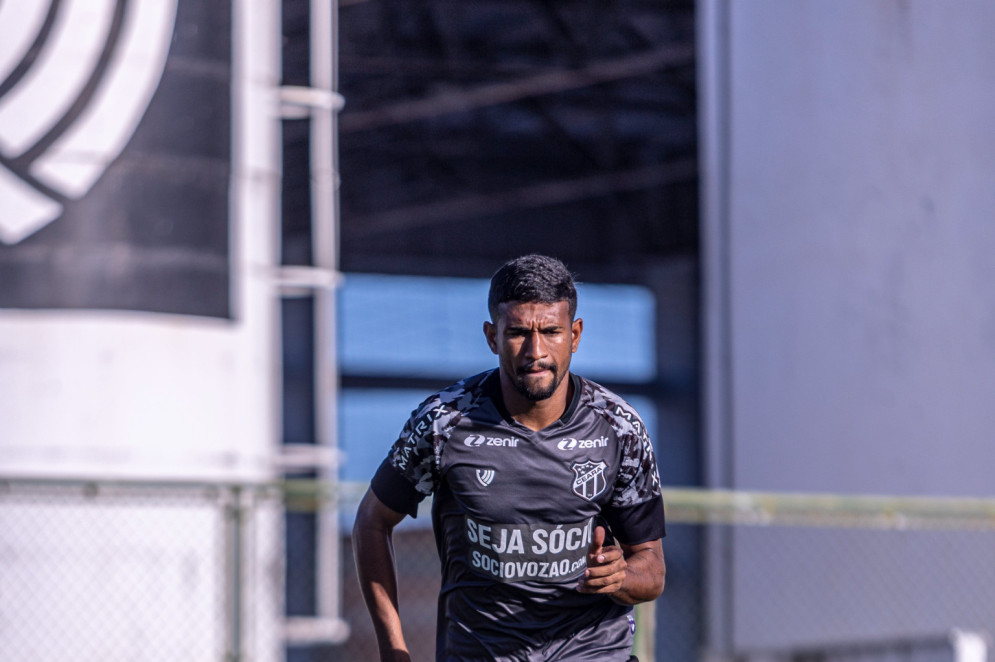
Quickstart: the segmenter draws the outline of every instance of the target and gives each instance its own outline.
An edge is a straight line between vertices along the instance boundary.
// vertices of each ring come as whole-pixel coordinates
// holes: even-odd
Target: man
[[[419,501],[434,493],[432,518],[442,569],[436,649],[439,661],[628,660],[632,642],[631,605],[657,598],[663,590],[665,570],[662,543],[665,527],[659,480],[651,442],[637,413],[617,395],[569,371],[571,356],[578,348],[584,322],[576,317],[576,291],[571,274],[559,260],[531,254],[506,263],[492,277],[488,304],[491,318],[483,328],[488,345],[498,358],[498,368],[463,380],[425,400],[413,413],[376,475],[358,510],[353,537],[360,584],[376,630],[381,660],[409,661],[398,610],[391,530],[407,515],[416,516]]]

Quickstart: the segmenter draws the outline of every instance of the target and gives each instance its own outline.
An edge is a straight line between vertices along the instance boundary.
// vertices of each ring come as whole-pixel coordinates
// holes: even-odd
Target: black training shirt
[[[578,593],[575,588],[586,566],[585,558],[595,524],[606,525],[614,539],[630,545],[655,540],[666,534],[659,479],[652,445],[641,419],[628,403],[598,384],[573,374],[574,396],[562,418],[538,432],[512,420],[503,406],[497,369],[465,379],[427,399],[415,410],[371,483],[375,495],[392,510],[415,516],[419,501],[434,493],[433,526],[442,564],[442,585],[439,608],[439,660],[456,647],[469,657],[494,658],[512,651],[532,648],[628,610],[603,596]]]

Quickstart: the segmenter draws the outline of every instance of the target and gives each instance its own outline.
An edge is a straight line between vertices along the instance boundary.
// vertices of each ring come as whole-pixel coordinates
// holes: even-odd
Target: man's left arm
[[[606,595],[620,604],[632,605],[657,599],[664,589],[666,569],[661,539],[630,545],[624,543],[605,545],[606,532],[603,527],[597,526],[587,556],[587,568],[578,586],[579,592]]]

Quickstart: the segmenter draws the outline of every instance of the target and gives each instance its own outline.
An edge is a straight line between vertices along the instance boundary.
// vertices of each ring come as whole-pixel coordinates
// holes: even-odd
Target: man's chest
[[[453,497],[467,516],[490,522],[576,522],[598,514],[609,497],[618,472],[619,446],[617,437],[607,426],[583,425],[542,432],[467,422],[454,429],[440,455],[441,477]]]

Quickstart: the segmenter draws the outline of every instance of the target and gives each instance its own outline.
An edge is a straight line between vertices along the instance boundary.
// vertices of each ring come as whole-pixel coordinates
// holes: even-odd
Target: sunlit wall
[[[988,495],[992,493],[995,363],[995,189],[995,79],[990,75],[995,56],[995,5],[981,1],[760,0],[755,2],[702,1],[700,58],[706,215],[704,220],[708,382],[706,415],[710,486],[743,489],[932,495]],[[978,600],[995,589],[949,585],[930,577],[907,576],[901,540],[876,560],[835,553],[811,541],[798,548],[799,563],[774,568],[769,546],[790,544],[781,538],[742,531],[712,545],[711,644],[719,649],[784,646],[919,636],[953,627],[989,627],[995,619],[990,600]],[[859,569],[915,586],[923,606],[914,623],[904,622],[887,595],[862,593]],[[990,578],[995,557],[987,550],[955,548],[946,555]],[[779,572],[785,596],[758,595],[756,579]],[[806,578],[837,590],[801,595]]]

